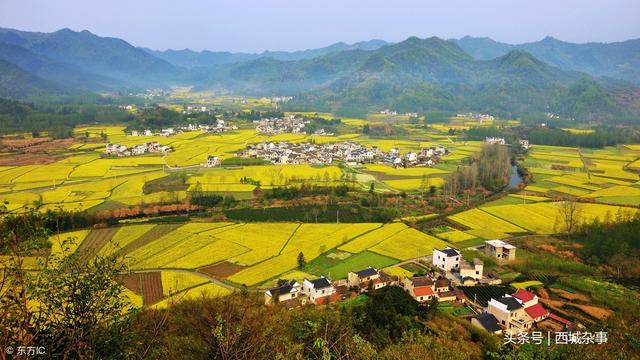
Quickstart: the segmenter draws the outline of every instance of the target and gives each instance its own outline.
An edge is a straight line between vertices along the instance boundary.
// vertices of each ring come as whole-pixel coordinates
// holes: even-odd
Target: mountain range
[[[434,110],[459,111],[483,111],[505,116],[552,112],[568,118],[595,120],[636,116],[640,81],[640,39],[608,44],[599,43],[573,44],[548,37],[538,42],[516,45],[504,44],[488,38],[465,37],[461,39],[446,40],[435,37],[423,39],[412,37],[397,43],[374,40],[350,44],[338,43],[323,48],[289,52],[269,51],[258,54],[181,50],[160,51],[135,47],[121,39],[97,36],[85,30],[80,32],[64,29],[51,33],[39,33],[0,28],[0,96],[18,98],[42,94],[97,92],[189,85],[199,89],[221,89],[243,95],[293,95],[295,100],[286,105],[290,109],[314,109],[332,111],[344,115],[353,115],[384,108],[415,112]]]

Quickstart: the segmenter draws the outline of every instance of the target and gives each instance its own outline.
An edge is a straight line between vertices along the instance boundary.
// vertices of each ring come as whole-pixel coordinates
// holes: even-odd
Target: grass
[[[366,251],[352,255],[343,260],[335,259],[326,256],[322,256],[316,259],[305,267],[305,270],[317,275],[324,275],[330,278],[334,278],[338,279],[347,277],[348,272],[361,270],[370,266],[379,269],[390,266],[398,262],[397,260],[381,255],[367,251]]]
[[[517,289],[527,289],[533,287],[538,287],[543,286],[543,283],[539,281],[535,280],[530,280],[532,281],[518,282],[510,283],[509,285]]]
[[[399,266],[401,267],[401,268],[411,273],[411,276],[416,275],[422,275],[426,273],[427,271],[425,268],[414,263],[407,263]]]

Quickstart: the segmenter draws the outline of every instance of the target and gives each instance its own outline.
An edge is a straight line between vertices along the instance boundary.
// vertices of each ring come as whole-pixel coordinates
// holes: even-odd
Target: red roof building
[[[550,315],[549,313],[549,318],[563,325],[568,327],[572,327],[573,325],[574,324],[570,321],[554,314],[552,312]]]
[[[420,287],[416,287],[413,289],[416,296],[424,296],[433,295],[434,293],[431,287],[426,286],[422,286]]]
[[[535,294],[524,289],[519,288],[512,296],[520,300],[525,303],[534,299],[535,298]]]
[[[549,312],[540,304],[538,303],[536,304],[525,308],[525,312],[532,318],[535,320],[533,321],[539,321],[549,316]]]

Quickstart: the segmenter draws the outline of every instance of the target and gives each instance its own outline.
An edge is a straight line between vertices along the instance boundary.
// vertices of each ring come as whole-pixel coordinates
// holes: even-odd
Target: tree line
[[[495,145],[485,144],[476,158],[472,158],[469,163],[460,167],[446,178],[443,187],[443,193],[451,196],[455,196],[467,190],[474,190],[481,187],[490,191],[495,192],[502,190],[507,184],[511,170],[511,155],[507,147],[499,145]]]

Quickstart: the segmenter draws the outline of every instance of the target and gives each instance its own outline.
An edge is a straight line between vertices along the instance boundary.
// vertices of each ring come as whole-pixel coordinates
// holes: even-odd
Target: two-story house
[[[462,257],[459,251],[450,247],[447,247],[441,250],[437,249],[433,249],[433,256],[432,261],[433,265],[442,270],[448,272],[454,269],[458,269],[460,265],[460,261]]]
[[[316,303],[318,299],[326,297],[335,294],[335,289],[331,282],[327,277],[321,276],[320,278],[313,280],[304,279],[302,286],[302,293],[307,296],[312,303]]]
[[[488,303],[487,312],[495,316],[499,323],[499,325],[509,332],[527,332],[533,327],[533,320],[526,312],[523,306],[516,298],[507,295],[497,299],[491,299]]]
[[[509,262],[514,260],[516,255],[516,247],[501,240],[491,240],[485,242],[484,251],[486,255],[496,258],[500,263]]]
[[[270,289],[265,292],[265,305],[271,305],[277,303],[281,303],[290,300],[298,298],[301,290],[301,284],[292,279],[291,281],[287,282],[278,287]]]

